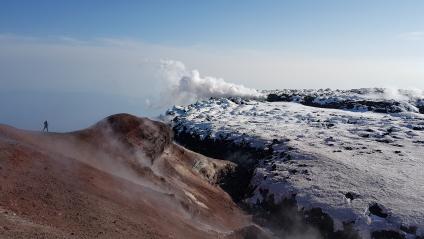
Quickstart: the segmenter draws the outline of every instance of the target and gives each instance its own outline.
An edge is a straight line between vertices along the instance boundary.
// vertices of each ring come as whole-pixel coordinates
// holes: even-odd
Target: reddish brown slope
[[[128,115],[122,114],[111,116],[86,130],[63,134],[50,133],[46,134],[24,131],[5,126],[0,126],[0,238],[243,238],[242,234],[249,230],[239,230],[250,224],[249,218],[233,203],[228,195],[218,187],[211,184],[221,172],[232,169],[231,163],[211,159],[191,152],[172,143],[171,133],[168,127],[161,123]],[[238,234],[231,233],[238,229]]]

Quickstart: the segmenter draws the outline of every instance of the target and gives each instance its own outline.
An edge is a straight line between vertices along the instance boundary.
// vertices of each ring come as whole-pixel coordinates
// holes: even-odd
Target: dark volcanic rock
[[[258,151],[243,145],[237,145],[229,141],[223,140],[214,140],[209,138],[201,139],[198,136],[182,131],[180,132],[175,132],[175,140],[180,144],[194,151],[209,157],[227,160],[237,164],[236,168],[233,172],[222,177],[219,184],[224,190],[228,192],[235,202],[238,202],[250,194],[252,190],[249,186],[255,168],[260,159],[265,158],[273,153],[270,151]]]
[[[380,217],[385,218],[389,216],[387,209],[385,209],[383,205],[376,203],[371,203],[369,207],[369,211],[370,213]]]
[[[404,101],[385,99],[384,92],[385,94],[385,89],[374,88],[374,89],[333,90],[325,89],[327,90],[290,90],[272,91],[267,96],[267,101],[272,102],[276,102],[280,101],[287,102],[297,102],[309,106],[323,108],[343,109],[350,110],[361,111],[365,110],[380,113],[397,113],[407,111],[416,111],[417,108],[420,113],[424,113],[424,106],[423,99],[416,100],[413,96],[408,96],[408,92],[404,91],[398,92],[401,94],[405,94],[405,97],[410,97],[410,100],[406,102]],[[368,97],[368,93],[370,95],[381,96],[379,97]]]
[[[405,237],[398,232],[392,231],[383,230],[381,231],[376,231],[372,232],[372,239],[405,239]]]
[[[353,192],[347,192],[345,195],[346,198],[352,200],[353,200],[360,197],[360,195]]]

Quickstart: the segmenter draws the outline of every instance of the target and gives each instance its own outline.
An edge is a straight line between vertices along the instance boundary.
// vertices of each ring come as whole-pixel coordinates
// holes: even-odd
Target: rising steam
[[[253,98],[257,99],[265,96],[263,94],[254,89],[248,88],[242,85],[227,82],[222,79],[208,76],[201,76],[198,70],[188,70],[182,62],[170,60],[162,60],[161,63],[160,72],[165,81],[166,86],[164,99],[170,99],[174,103],[182,104],[189,103],[196,100],[205,99],[212,97],[230,97]]]

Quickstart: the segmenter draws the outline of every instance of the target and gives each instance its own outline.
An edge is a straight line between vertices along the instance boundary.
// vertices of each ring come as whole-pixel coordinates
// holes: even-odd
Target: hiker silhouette
[[[46,119],[43,124],[44,124],[42,132],[43,131],[44,133],[44,131],[49,132],[48,127],[48,122]]]

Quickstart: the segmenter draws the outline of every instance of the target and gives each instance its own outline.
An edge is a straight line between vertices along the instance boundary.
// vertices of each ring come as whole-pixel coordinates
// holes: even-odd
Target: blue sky
[[[382,0],[366,1],[362,0],[348,1],[325,0],[321,1],[304,0],[290,1],[251,0],[241,1],[198,1],[182,0],[168,1],[163,0],[149,1],[109,1],[103,0],[81,1],[58,1],[52,0],[28,1],[16,0],[12,1],[4,0],[0,2],[0,32],[31,36],[68,36],[76,38],[109,37],[138,39],[145,42],[170,45],[205,45],[215,47],[232,47],[252,49],[278,49],[292,51],[304,51],[331,50],[336,53],[348,44],[358,47],[377,47],[382,45],[401,46],[395,37],[406,32],[423,31],[424,21],[423,13],[424,2],[417,0],[402,1],[398,0]]]
[[[314,1],[300,0],[285,1],[257,0],[224,1],[156,0],[148,1],[66,0],[1,0],[0,5],[0,91],[3,97],[1,106],[11,110],[0,115],[0,122],[12,124],[26,128],[38,128],[38,122],[48,118],[63,119],[57,129],[68,130],[86,126],[111,113],[125,112],[155,116],[171,104],[153,109],[146,106],[144,102],[154,102],[160,95],[167,82],[160,78],[157,72],[162,59],[180,60],[189,69],[198,69],[202,76],[213,76],[235,83],[258,89],[291,88],[356,88],[365,87],[424,88],[424,1],[412,0],[337,1],[333,0]],[[29,107],[39,109],[38,117],[31,122],[25,120]],[[91,104],[84,105],[80,99],[88,100],[90,94],[97,97]],[[77,122],[65,120],[76,115],[87,115]],[[14,102],[19,107],[13,111],[8,102]],[[45,107],[45,102],[60,102],[53,106]],[[60,92],[64,92],[62,101]]]

